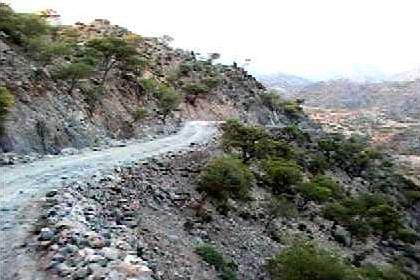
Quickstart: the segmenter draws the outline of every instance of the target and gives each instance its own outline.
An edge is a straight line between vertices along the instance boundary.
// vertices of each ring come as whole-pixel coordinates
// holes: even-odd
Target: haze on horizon
[[[420,65],[420,36],[418,36],[420,1],[416,0],[280,0],[240,1],[204,0],[200,1],[186,0],[171,1],[167,0],[139,1],[121,0],[117,1],[79,0],[3,0],[19,12],[32,12],[50,8],[56,10],[61,16],[62,23],[69,24],[79,21],[89,22],[96,18],[105,18],[134,32],[146,36],[160,36],[167,34],[174,38],[173,46],[199,51],[204,54],[211,52],[218,52],[222,54],[222,61],[229,63],[233,61],[243,62],[248,58],[252,60],[247,69],[256,74],[263,74],[279,72],[297,75],[314,80],[332,78],[338,76],[373,76],[378,77],[410,70]]]

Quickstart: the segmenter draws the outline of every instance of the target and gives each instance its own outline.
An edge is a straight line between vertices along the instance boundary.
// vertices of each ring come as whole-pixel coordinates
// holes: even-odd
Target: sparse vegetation
[[[14,99],[10,92],[9,92],[7,88],[3,87],[0,87],[0,134],[1,136],[4,132],[4,123],[6,119],[6,115],[8,114],[9,110],[14,104]]]
[[[212,245],[206,244],[201,245],[196,248],[196,253],[201,256],[204,261],[210,265],[214,266],[219,273],[220,278],[224,280],[236,280],[237,278],[235,270],[237,269],[235,263],[226,261],[222,254],[217,251]]]
[[[142,120],[148,117],[149,113],[148,110],[142,107],[140,108],[139,108],[134,112],[134,116],[133,117],[135,122],[141,121]]]
[[[317,175],[310,181],[302,184],[299,188],[300,191],[306,198],[317,201],[322,202],[326,201],[330,198],[336,198],[340,195],[339,191],[339,187],[335,180],[328,176],[322,175]]]

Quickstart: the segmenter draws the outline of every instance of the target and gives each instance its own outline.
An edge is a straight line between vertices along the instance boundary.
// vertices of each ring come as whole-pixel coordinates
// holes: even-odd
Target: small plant
[[[222,254],[217,251],[214,247],[208,244],[204,244],[196,248],[196,253],[201,256],[204,261],[210,265],[214,266],[220,274],[220,278],[224,280],[236,280],[237,278],[235,270],[237,269],[235,263],[226,261]]]
[[[339,187],[335,180],[328,176],[322,175],[316,175],[310,182],[304,183],[299,187],[300,192],[307,198],[316,201],[323,202],[327,200],[332,197],[339,197]]]
[[[350,276],[354,275],[353,268],[342,260],[337,254],[320,248],[316,244],[302,241],[295,242],[291,247],[284,250],[270,260],[267,267],[272,280],[348,280]]]
[[[271,187],[274,194],[279,194],[291,191],[291,187],[300,183],[303,179],[301,167],[295,162],[290,160],[267,160],[263,163],[263,167],[265,172],[265,180],[268,186]]]
[[[6,120],[6,116],[9,112],[10,108],[14,105],[14,99],[13,95],[11,95],[7,88],[3,87],[0,87],[0,134],[1,136],[4,132],[4,123]]]
[[[224,201],[228,199],[226,198],[233,197],[243,199],[247,198],[249,187],[250,189],[253,176],[247,166],[243,164],[240,160],[231,156],[222,156],[224,157],[217,158],[211,161],[202,173],[199,180],[199,190],[205,192],[212,197]]]
[[[283,197],[279,197],[275,196],[265,205],[265,228],[268,229],[275,219],[279,218],[280,217],[288,218],[295,217],[297,214],[297,209],[294,203],[290,202],[290,201]]]
[[[134,112],[134,116],[133,117],[135,122],[141,121],[142,120],[149,116],[147,115],[149,114],[147,110],[148,109],[143,108],[139,108]]]
[[[192,95],[199,95],[208,93],[210,90],[211,89],[204,84],[198,83],[187,83],[183,88],[183,89],[187,94]]]

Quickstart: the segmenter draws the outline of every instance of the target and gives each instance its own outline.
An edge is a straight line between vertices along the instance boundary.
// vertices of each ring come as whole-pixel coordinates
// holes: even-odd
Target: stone
[[[101,253],[103,256],[109,260],[117,260],[120,256],[120,251],[118,249],[110,247],[104,247],[106,248],[102,248]]]
[[[333,236],[336,241],[342,245],[346,247],[351,247],[352,243],[352,238],[351,233],[341,226],[336,226],[335,230],[333,232]]]
[[[49,228],[42,228],[39,235],[39,240],[42,241],[47,241],[52,240],[55,234],[54,230],[53,230]]]
[[[89,269],[86,267],[82,267],[78,269],[74,272],[73,277],[73,279],[86,279],[86,278],[89,274]]]

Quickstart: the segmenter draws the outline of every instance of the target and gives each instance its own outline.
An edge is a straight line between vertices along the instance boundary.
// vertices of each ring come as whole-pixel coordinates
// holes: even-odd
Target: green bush
[[[387,236],[391,236],[405,227],[401,224],[400,215],[383,197],[375,194],[365,194],[355,198],[346,198],[339,202],[331,203],[325,207],[324,214],[327,218],[331,219],[346,227],[355,235],[361,237],[365,237],[372,233],[378,233]]]
[[[297,101],[283,101],[285,102],[281,103],[281,106],[286,114],[290,117],[295,118],[297,118],[301,116],[303,112],[303,110],[300,103]]]
[[[272,280],[347,280],[354,276],[353,268],[342,260],[341,258],[332,252],[320,248],[316,245],[312,243],[306,243],[300,240],[271,259],[268,264],[268,270]]]
[[[246,165],[240,160],[231,156],[225,156],[215,159],[210,162],[200,176],[199,181],[199,190],[204,192],[213,197],[220,200],[225,200],[229,197],[244,199],[247,198],[248,192],[252,182],[252,174]]]
[[[224,280],[236,280],[237,276],[235,271],[237,268],[235,263],[226,261],[222,254],[217,251],[214,247],[208,244],[204,244],[199,246],[195,250],[198,255],[200,255],[203,260],[210,265],[214,266],[220,274],[220,278]]]
[[[274,220],[280,217],[289,218],[294,217],[298,214],[297,210],[296,205],[288,200],[284,197],[282,197],[275,196],[265,205],[264,209],[265,211],[265,228],[267,228],[271,225]]]
[[[165,123],[167,116],[168,116],[176,109],[177,109],[182,100],[182,96],[181,94],[170,87],[165,85],[160,85],[155,93],[158,100],[157,104],[159,108],[159,112],[162,118],[162,121]]]
[[[184,85],[183,89],[187,94],[192,95],[199,95],[208,93],[210,90],[211,89],[204,84],[200,83],[187,83],[189,84]]]
[[[19,13],[14,12],[7,4],[0,3],[0,31],[4,32],[12,42],[22,45],[26,43],[29,39],[49,34],[51,32],[51,28],[49,24],[40,16],[35,14]]]
[[[290,160],[282,160],[266,160],[263,164],[263,168],[265,172],[264,178],[268,186],[271,187],[274,194],[279,194],[292,191],[291,187],[300,183],[303,179],[301,167],[295,162]]]
[[[3,87],[0,87],[0,134],[1,136],[4,132],[4,123],[6,120],[6,116],[8,113],[10,109],[14,104],[14,99],[13,95],[11,95],[7,88]]]
[[[71,54],[72,49],[70,45],[66,43],[57,41],[53,41],[49,38],[45,36],[41,36],[32,38],[27,41],[27,45],[26,47],[32,55],[32,57],[42,63],[44,66],[50,64],[57,58],[67,55]]]
[[[155,80],[151,78],[143,78],[139,79],[139,82],[142,87],[146,92],[147,93],[152,93],[156,91],[159,87],[159,83]]]
[[[357,272],[361,279],[366,280],[409,280],[409,278],[404,275],[399,269],[393,266],[386,266],[380,267],[371,265],[367,265],[358,269]]]
[[[323,202],[333,197],[339,197],[340,193],[339,192],[339,187],[335,180],[328,176],[322,175],[316,175],[310,182],[304,183],[299,187],[300,192],[307,198],[316,201]]]

